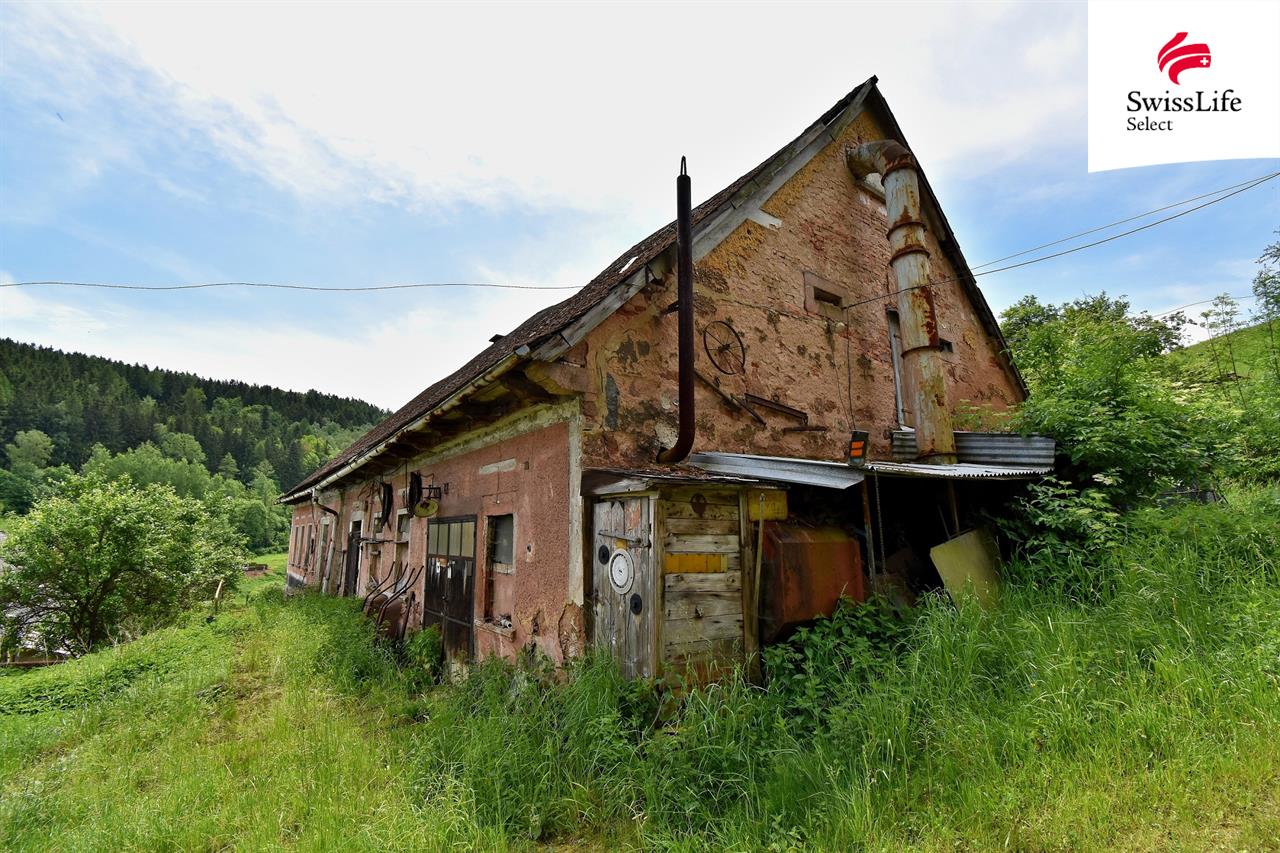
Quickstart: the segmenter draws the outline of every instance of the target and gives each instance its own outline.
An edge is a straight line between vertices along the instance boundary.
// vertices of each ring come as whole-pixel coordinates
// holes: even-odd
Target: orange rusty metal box
[[[760,639],[768,643],[785,635],[796,625],[833,612],[840,597],[845,596],[860,602],[866,600],[860,548],[856,539],[839,527],[811,527],[794,524],[767,522],[765,529],[763,559],[761,570]]]

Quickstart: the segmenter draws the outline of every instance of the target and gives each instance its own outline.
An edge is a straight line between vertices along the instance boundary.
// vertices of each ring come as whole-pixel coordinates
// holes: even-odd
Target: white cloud
[[[447,217],[461,205],[563,214],[579,224],[552,235],[494,242],[492,252],[462,262],[486,280],[581,285],[634,241],[672,217],[673,178],[681,154],[689,154],[697,199],[711,195],[793,137],[842,94],[874,73],[936,185],[991,173],[1012,160],[1035,158],[1083,134],[1084,7],[975,4],[617,5],[117,4],[5,7],[0,83],[68,138],[67,170],[30,197],[12,199],[5,216],[68,230],[66,212],[84,188],[119,166],[150,178],[157,190],[199,203],[207,195],[170,168],[186,152],[211,152],[236,169],[301,200],[301,210],[392,204],[420,216]],[[534,310],[566,295],[505,291],[400,296],[390,322],[366,319],[389,313],[378,296],[333,304],[344,324],[273,319],[265,336],[228,319],[198,322],[161,304],[90,314],[58,292],[5,293],[7,335],[166,367],[303,389],[315,386],[393,407],[474,355],[490,335],[508,331]],[[134,234],[111,245],[184,281],[220,279],[213,258],[183,258]]]
[[[37,294],[18,288],[0,288],[0,334],[19,338],[25,330],[35,328],[55,338],[88,339],[88,336],[99,335],[111,328],[111,323],[104,317],[74,305],[43,299]],[[15,280],[7,273],[0,273],[0,284],[8,284]]]
[[[567,207],[598,212],[628,209],[655,225],[669,213],[672,177],[679,154],[688,152],[701,196],[710,195],[799,131],[841,93],[877,72],[915,146],[936,171],[962,164],[966,173],[980,172],[1070,131],[1083,111],[1083,10],[1078,8],[931,4],[908,16],[896,5],[680,6],[621,5],[115,4],[26,10],[9,29],[16,57],[6,64],[90,107],[99,97],[128,94],[155,125],[213,146],[238,167],[310,201],[376,200],[431,207],[468,203]]]

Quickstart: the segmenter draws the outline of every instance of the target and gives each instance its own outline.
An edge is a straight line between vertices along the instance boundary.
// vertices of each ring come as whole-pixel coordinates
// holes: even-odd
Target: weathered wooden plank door
[[[598,646],[610,649],[625,677],[649,677],[654,674],[655,614],[657,609],[655,575],[652,559],[652,518],[648,496],[601,500],[595,504],[593,518],[593,539],[594,641]]]
[[[361,547],[362,522],[357,520],[352,523],[352,527],[348,539],[345,572],[341,594],[346,597],[355,594],[358,581]]]

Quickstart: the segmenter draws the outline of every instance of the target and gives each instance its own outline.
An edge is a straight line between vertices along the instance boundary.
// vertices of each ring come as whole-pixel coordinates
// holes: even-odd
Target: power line
[[[1262,178],[1275,177],[1275,173],[1269,176],[1262,176],[1176,202],[1119,220],[1083,231],[972,267],[974,271],[999,263],[1078,238],[1102,231],[1161,212],[1242,187]]]
[[[1212,200],[1172,215],[1108,237],[1058,252],[1009,265],[971,274],[974,278],[1024,267],[1078,252],[1120,239],[1187,215],[1249,190],[1280,176],[1280,171],[1256,179]],[[886,294],[841,306],[847,309],[874,302],[909,291],[946,283],[959,282],[961,278],[948,278],[900,289]]]
[[[480,288],[526,290],[580,290],[580,285],[545,286],[513,284],[456,282],[434,283],[416,283],[385,285],[340,287],[252,282],[222,282],[179,285],[148,285],[58,281],[24,281],[18,282],[0,283],[0,287],[51,286],[142,291],[174,291],[239,287],[321,292],[362,292],[433,288]]]
[[[1210,298],[1201,300],[1153,314],[1152,317],[1159,317],[1178,312],[1188,308],[1213,302],[1219,297],[1215,296]],[[1229,298],[1237,300],[1246,300],[1259,298],[1255,294],[1237,295],[1233,295],[1227,294]]]
[[[1280,172],[1274,172],[1243,183],[1224,188],[1055,241],[971,268],[971,274],[975,278],[1024,267],[1105,244],[1157,226],[1205,208],[1247,191],[1280,176]],[[539,286],[533,285],[465,282],[425,283],[340,287],[251,282],[225,282],[160,286],[58,281],[25,281],[0,283],[1,287],[51,286],[143,291],[171,291],[239,287],[320,292],[366,292],[432,288],[487,288],[538,291],[580,290],[580,285]],[[1075,247],[1013,264],[977,272],[972,271],[1092,233],[1210,196],[1218,196],[1209,201],[1132,229]],[[902,289],[842,306],[845,310],[915,289],[960,281],[958,277]]]

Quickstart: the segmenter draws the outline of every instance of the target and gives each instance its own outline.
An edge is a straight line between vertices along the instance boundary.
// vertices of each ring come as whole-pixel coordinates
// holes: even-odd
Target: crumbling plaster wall
[[[887,309],[896,305],[885,232],[887,221],[883,198],[853,179],[842,156],[846,146],[883,138],[885,132],[864,112],[760,206],[776,223],[745,222],[696,264],[697,370],[731,396],[754,394],[808,413],[808,425],[826,427],[826,431],[787,431],[802,421],[756,405],[764,426],[700,380],[697,384],[698,433],[694,449],[841,460],[851,427],[870,430],[872,456],[889,456],[889,433],[897,424]],[[662,312],[675,300],[675,275],[643,290],[597,328],[564,359],[588,369],[591,388],[584,396],[583,465],[647,465],[675,436],[677,363],[676,315]],[[931,230],[929,237],[940,336],[952,342],[953,351],[943,356],[948,365],[950,405],[983,404],[1000,410],[1020,400],[1021,393],[960,284]],[[728,377],[712,366],[703,345],[703,329],[716,319],[729,322],[744,338],[746,374]],[[842,296],[845,303],[886,296],[846,311],[847,326],[807,299],[806,272],[810,281]]]
[[[558,663],[581,652],[583,643],[581,554],[574,551],[573,540],[582,530],[571,518],[579,502],[570,483],[577,404],[524,414],[406,463],[395,472],[321,493],[320,502],[340,514],[330,524],[341,532],[338,548],[345,548],[352,519],[362,518],[365,536],[389,541],[365,546],[356,593],[362,597],[377,579],[370,577],[371,550],[379,550],[380,577],[387,572],[395,551],[396,517],[384,528],[373,529],[379,507],[378,483],[388,481],[394,488],[396,512],[404,508],[400,491],[408,487],[408,472],[419,471],[427,482],[449,488],[441,500],[437,519],[476,516],[476,530],[473,616],[483,621],[486,583],[489,571],[487,518],[511,513],[514,517],[514,568],[510,575],[497,576],[495,616],[510,615],[512,623],[510,630],[487,624],[474,625],[475,649],[478,659],[495,654],[510,658],[531,644]],[[428,519],[410,519],[408,564],[415,568],[426,563]],[[295,524],[320,518],[320,511],[303,502],[294,508]],[[410,617],[411,631],[421,627],[424,583],[418,582],[416,607]],[[331,575],[339,585],[345,568],[336,549]],[[319,581],[318,575],[307,578],[312,585]]]

